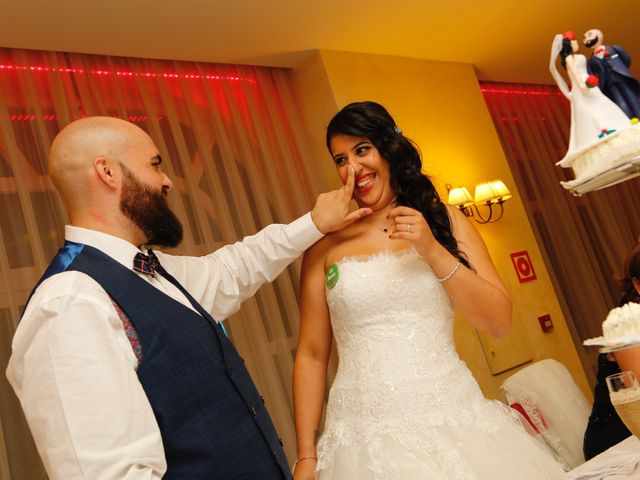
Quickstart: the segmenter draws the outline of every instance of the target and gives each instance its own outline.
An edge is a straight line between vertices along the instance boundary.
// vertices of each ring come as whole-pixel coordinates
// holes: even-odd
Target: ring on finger
[[[408,231],[410,234],[411,230],[411,225],[409,224],[406,225],[407,229],[407,233]]]

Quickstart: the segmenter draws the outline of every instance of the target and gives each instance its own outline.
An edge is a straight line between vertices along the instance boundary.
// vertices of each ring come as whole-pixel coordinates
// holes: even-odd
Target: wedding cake
[[[640,304],[631,302],[620,307],[612,309],[603,323],[602,328],[604,337],[610,339],[638,335],[640,335]]]
[[[612,133],[577,151],[572,152],[556,164],[573,170],[576,179],[560,183],[567,189],[572,189],[601,174],[625,165],[640,157],[640,123],[636,123]]]

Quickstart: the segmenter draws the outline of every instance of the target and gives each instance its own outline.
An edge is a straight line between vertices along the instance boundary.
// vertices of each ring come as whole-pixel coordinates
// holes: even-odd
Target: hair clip
[[[402,135],[402,131],[398,126],[394,125],[394,129],[397,134]]]

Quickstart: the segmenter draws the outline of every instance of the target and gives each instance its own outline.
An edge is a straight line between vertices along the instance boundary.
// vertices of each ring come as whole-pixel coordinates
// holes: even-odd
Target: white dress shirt
[[[7,376],[21,403],[41,457],[51,480],[160,479],[167,470],[161,435],[151,407],[136,374],[137,361],[120,319],[109,296],[91,277],[77,271],[66,271],[48,278],[38,287],[30,300],[14,336]],[[156,252],[161,263],[216,320],[223,320],[238,310],[242,302],[253,295],[264,282],[270,282],[289,264],[322,236],[308,214],[287,225],[270,225],[255,235],[203,257],[174,256]],[[67,225],[65,232],[67,240],[93,246],[130,269],[139,249],[125,240],[102,233]],[[192,309],[191,304],[175,286],[161,276],[139,275],[157,288]]]

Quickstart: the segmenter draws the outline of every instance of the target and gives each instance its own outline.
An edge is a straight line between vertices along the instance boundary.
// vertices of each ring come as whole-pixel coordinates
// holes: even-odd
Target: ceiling
[[[541,0],[528,2],[499,0],[480,2],[469,0],[398,0],[197,0],[0,0],[0,46],[7,47],[105,54],[136,57],[290,67],[295,67],[315,49],[330,49],[472,63],[483,80],[532,83],[553,83],[548,71],[548,56],[553,35],[572,28],[580,39],[588,28],[599,28],[605,33],[605,42],[624,46],[636,63],[640,65],[640,3],[636,0],[597,1]],[[640,78],[640,66],[631,68]]]

